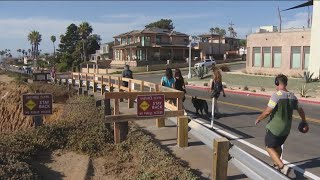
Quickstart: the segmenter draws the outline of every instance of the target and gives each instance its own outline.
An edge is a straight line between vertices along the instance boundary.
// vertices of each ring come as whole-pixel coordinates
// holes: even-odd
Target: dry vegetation
[[[156,145],[151,137],[147,135],[132,125],[129,132],[128,140],[118,145],[113,145],[113,134],[106,125],[102,123],[103,113],[101,109],[96,109],[94,99],[89,97],[79,96],[73,97],[67,101],[63,107],[63,111],[59,109],[60,114],[56,116],[59,120],[52,118],[54,123],[48,123],[36,129],[32,128],[31,120],[26,117],[22,116],[20,94],[28,92],[32,92],[35,90],[52,93],[56,102],[63,103],[66,97],[69,97],[69,93],[64,91],[62,87],[51,85],[36,84],[29,86],[22,84],[1,84],[0,89],[1,98],[6,91],[10,91],[5,100],[1,102],[1,116],[6,128],[12,127],[10,131],[18,131],[14,133],[3,135],[0,140],[0,177],[6,179],[43,179],[38,170],[34,167],[32,162],[37,161],[37,155],[43,152],[52,152],[59,149],[63,150],[76,152],[90,155],[93,159],[98,158],[103,159],[100,169],[103,169],[102,177],[108,177],[114,179],[198,179],[190,170],[169,154]],[[88,178],[94,179],[97,172],[93,172]]]

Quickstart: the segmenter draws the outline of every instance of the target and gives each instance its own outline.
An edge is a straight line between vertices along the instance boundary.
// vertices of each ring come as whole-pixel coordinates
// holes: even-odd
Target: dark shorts
[[[282,147],[280,146],[284,144],[284,143],[287,138],[287,136],[277,136],[273,135],[271,131],[267,129],[266,131],[265,140],[265,146],[269,148],[273,148]]]

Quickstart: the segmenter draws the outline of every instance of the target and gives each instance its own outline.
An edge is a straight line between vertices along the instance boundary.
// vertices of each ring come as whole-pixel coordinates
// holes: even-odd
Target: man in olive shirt
[[[265,145],[268,153],[274,162],[274,166],[280,170],[283,174],[287,175],[289,168],[288,166],[285,166],[280,158],[282,153],[282,149],[281,148],[290,132],[292,121],[293,110],[297,110],[303,122],[305,122],[305,114],[303,110],[299,104],[298,100],[295,95],[287,90],[287,82],[288,80],[286,76],[281,74],[275,78],[275,83],[277,92],[272,95],[268,103],[268,107],[264,111],[257,119],[255,123],[256,125],[262,120],[269,116],[271,117],[266,127]]]

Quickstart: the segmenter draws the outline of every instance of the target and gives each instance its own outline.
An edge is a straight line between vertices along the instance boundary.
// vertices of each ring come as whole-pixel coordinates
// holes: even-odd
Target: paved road
[[[264,146],[265,125],[267,121],[261,122],[258,126],[254,126],[255,119],[261,113],[260,109],[265,108],[269,98],[261,97],[257,97],[234,94],[227,94],[226,98],[221,97],[219,104],[220,111],[225,115],[214,123],[216,127],[217,127],[238,137],[230,141],[268,163],[272,164],[270,160],[266,155],[263,154]],[[320,105],[313,105],[302,103],[308,118],[315,122],[310,122],[310,129],[309,133],[305,134],[300,133],[297,129],[298,124],[300,120],[296,118],[293,121],[291,133],[284,147],[284,159],[299,166],[303,169],[320,177],[320,139],[319,141],[320,133]],[[210,124],[210,116],[199,117],[194,114],[195,110],[191,102],[191,96],[195,96],[207,99],[209,106],[209,112],[211,108],[211,103],[208,93],[202,90],[192,89],[188,88],[187,91],[187,98],[184,105],[189,115],[202,121]],[[162,74],[150,74],[146,75],[138,75],[134,78],[152,82],[159,83]],[[297,179],[303,179],[299,173],[291,172],[290,177]],[[247,142],[244,144],[238,141],[240,139]],[[251,144],[257,146],[254,148],[247,146]],[[235,68],[241,68],[242,65],[234,67]],[[188,71],[183,71],[184,76]]]

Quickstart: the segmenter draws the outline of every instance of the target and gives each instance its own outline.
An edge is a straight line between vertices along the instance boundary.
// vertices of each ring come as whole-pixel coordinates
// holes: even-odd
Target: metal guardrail
[[[284,175],[260,160],[251,155],[235,145],[232,145],[229,150],[230,158],[230,162],[232,163],[242,172],[248,177],[255,180],[264,180],[268,179],[273,180],[288,180],[289,178]],[[188,125],[191,128],[190,133],[200,140],[210,148],[213,149],[213,139],[214,139],[223,137],[204,126],[200,124],[193,120],[191,120]]]

